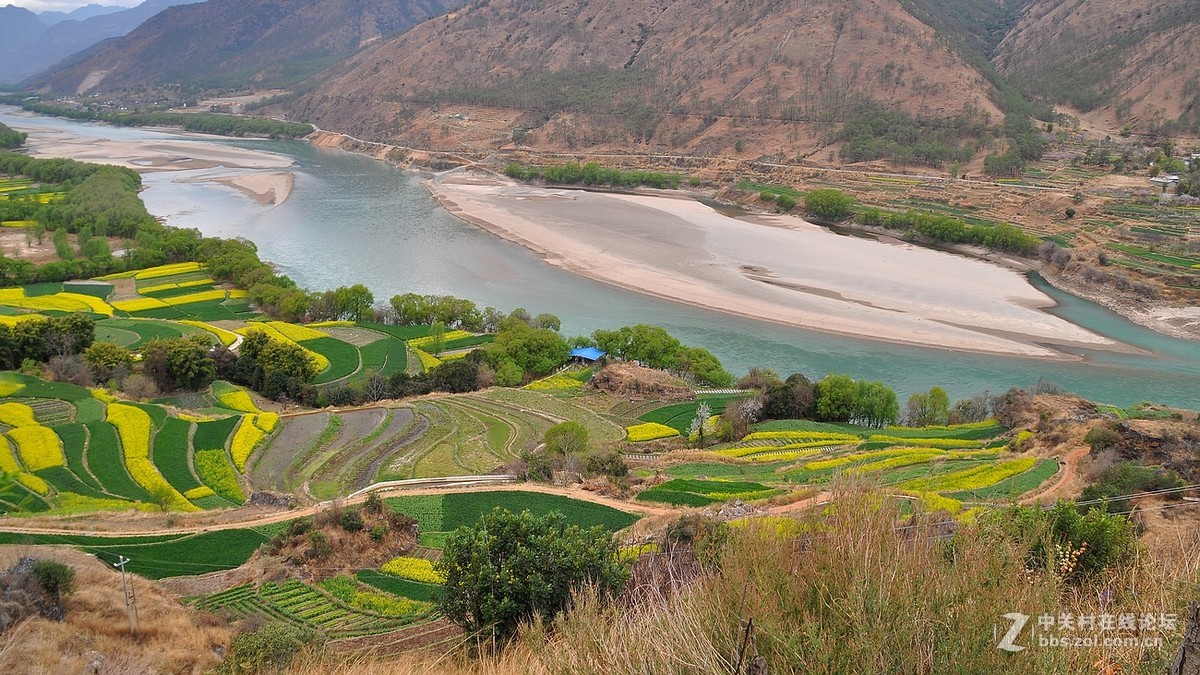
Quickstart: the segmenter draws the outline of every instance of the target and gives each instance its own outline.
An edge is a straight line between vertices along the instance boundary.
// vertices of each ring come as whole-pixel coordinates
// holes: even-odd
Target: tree
[[[32,574],[40,586],[48,593],[56,598],[60,598],[74,591],[75,569],[65,564],[51,560],[37,560],[32,567]]]
[[[340,287],[334,291],[334,306],[338,317],[354,321],[362,321],[369,313],[374,302],[374,295],[363,284],[355,284],[348,287]]]
[[[857,385],[851,377],[844,375],[830,374],[815,385],[815,411],[819,420],[833,422],[848,422],[853,418],[856,411],[856,402],[858,391]]]
[[[503,644],[514,634],[519,624],[539,616],[546,625],[567,608],[573,593],[589,585],[603,595],[613,595],[622,588],[629,574],[616,559],[616,542],[600,525],[587,530],[567,525],[565,517],[558,512],[536,517],[527,511],[517,514],[497,508],[482,517],[474,527],[461,527],[447,537],[442,558],[435,565],[447,578],[438,608],[450,619],[470,631],[491,630],[498,641]]]
[[[689,430],[688,439],[693,435],[697,436],[697,441],[698,447],[705,448],[705,428],[712,416],[712,410],[710,405],[706,402],[701,402],[697,407],[696,415],[692,420],[689,426]]]
[[[216,363],[210,353],[210,344],[206,334],[193,334],[180,339],[169,341],[166,348],[167,369],[171,379],[180,387],[192,391],[196,391],[209,385],[216,377]]]
[[[133,361],[132,353],[127,349],[112,342],[94,342],[82,355],[98,381],[108,381],[118,369],[127,369],[132,367]]]
[[[552,426],[547,429],[543,439],[547,452],[562,455],[582,455],[588,450],[589,436],[587,429],[577,421],[569,420]]]
[[[815,387],[801,372],[790,375],[784,382],[769,387],[765,393],[763,415],[770,419],[800,419],[811,418],[815,412]]]
[[[852,198],[841,191],[833,188],[824,188],[811,191],[804,196],[805,208],[814,215],[834,221],[842,221],[851,215]]]
[[[508,377],[501,381],[500,374],[503,369],[507,375],[511,374],[511,367],[508,363],[514,364],[525,373],[540,375],[547,373],[567,360],[570,352],[566,340],[556,332],[548,329],[534,329],[522,321],[509,319],[505,321],[503,330],[497,334],[495,340],[484,348],[485,357],[497,372],[497,383],[503,386],[512,386],[506,382],[512,379]]]
[[[427,352],[436,356],[440,354],[445,349],[445,335],[446,331],[445,324],[439,320],[435,320],[430,324],[430,329],[427,335],[427,340],[424,344]]]

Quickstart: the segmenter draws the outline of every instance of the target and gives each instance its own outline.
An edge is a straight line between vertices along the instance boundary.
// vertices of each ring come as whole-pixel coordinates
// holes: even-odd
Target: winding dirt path
[[[53,534],[95,536],[154,536],[176,534],[181,535],[235,529],[241,529],[283,522],[312,515],[333,505],[335,501],[345,506],[365,502],[369,495],[361,495],[353,498],[329,501],[302,508],[264,513],[245,513],[242,517],[220,522],[171,525],[148,528],[120,528],[119,523],[109,523],[118,526],[111,529],[96,529],[94,522],[87,527],[56,526],[52,525],[23,527],[0,523],[0,532],[37,535]],[[691,510],[616,499],[577,488],[566,488],[534,483],[516,483],[511,484],[448,488],[443,487],[382,490],[378,494],[389,497],[457,492],[519,491],[557,495],[603,505],[628,513],[644,516],[681,515]],[[769,507],[766,511],[774,515],[822,505],[829,502],[833,496],[830,492],[823,491],[793,503]]]
[[[1062,459],[1062,465],[1057,478],[1051,485],[1035,494],[1024,498],[1019,502],[1023,505],[1039,503],[1046,503],[1059,498],[1063,490],[1073,482],[1077,474],[1077,466],[1079,461],[1090,452],[1090,447],[1081,447],[1068,452]]]

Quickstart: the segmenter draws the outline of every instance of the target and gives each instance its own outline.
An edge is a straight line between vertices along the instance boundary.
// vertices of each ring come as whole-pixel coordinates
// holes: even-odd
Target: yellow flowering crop
[[[122,400],[110,393],[106,388],[99,387],[89,389],[94,399],[107,403],[113,403]]]
[[[416,347],[411,347],[411,340],[409,344],[413,352],[418,358],[424,370],[429,371],[441,365],[443,361],[437,357]]]
[[[139,293],[144,295],[166,290],[169,290],[214,284],[216,282],[211,278],[205,278],[196,280],[174,283],[167,283],[143,287],[138,289]]]
[[[1032,469],[1038,460],[1033,456],[964,470],[929,478],[918,479],[904,483],[900,487],[922,491],[944,492],[965,491],[985,488]]]
[[[432,563],[426,559],[411,557],[397,557],[382,566],[380,570],[384,573],[419,582],[434,584],[445,584],[445,577],[433,569]]]
[[[157,498],[165,500],[167,508],[178,510],[193,511],[198,509],[164,479],[150,459],[150,441],[152,425],[151,419],[146,412],[134,406],[120,403],[113,403],[107,407],[107,421],[117,429],[121,441],[126,465],[134,481],[140,485]]]
[[[198,486],[200,487],[193,488],[185,492],[184,495],[187,499],[192,500],[214,495],[215,491],[211,488],[207,486]]]
[[[532,382],[523,388],[531,390],[581,389],[583,383],[579,380],[561,373]]]
[[[630,426],[626,428],[627,436],[628,440],[634,442],[641,442],[676,436],[680,435],[676,429],[662,424],[651,422]]]
[[[247,460],[266,434],[254,424],[255,415],[244,415],[236,431],[231,444],[231,453],[235,466],[239,472],[244,473]]]
[[[866,442],[883,442],[933,448],[959,448],[982,447],[982,441],[945,438],[906,438],[881,435],[871,435]]]
[[[113,307],[103,300],[90,295],[66,292],[62,292],[50,295],[30,297],[26,296],[22,288],[3,289],[0,293],[0,304],[16,307],[37,310],[52,310],[68,312],[83,311],[112,316],[113,312]]]
[[[60,439],[50,428],[41,426],[26,426],[13,429],[9,432],[10,437],[16,442],[19,456],[27,468],[31,471],[36,471],[64,465],[65,461]]]
[[[134,272],[131,276],[139,280],[144,280],[189,273],[198,271],[205,268],[204,264],[197,262],[181,262],[154,267]]]
[[[222,393],[219,397],[219,401],[223,407],[233,410],[250,413],[255,413],[259,411],[258,407],[254,404],[250,396],[245,390],[239,389]]]
[[[8,397],[13,395],[23,389],[25,385],[22,383],[9,380],[0,380],[0,397]]]
[[[22,472],[17,475],[17,479],[21,484],[40,495],[46,496],[49,492],[49,486],[46,481],[32,473]]]
[[[170,306],[174,306],[214,300],[224,300],[228,297],[233,297],[229,292],[219,289],[212,289],[214,290],[203,291],[195,293],[164,298],[163,302]]]
[[[7,475],[11,475],[21,472],[20,466],[12,451],[11,445],[6,437],[0,435],[0,473]]]
[[[33,409],[26,404],[15,402],[7,402],[0,405],[0,423],[12,427],[19,427],[38,426]]]
[[[11,328],[13,326],[26,321],[39,320],[46,320],[47,317],[39,314],[32,313],[30,314],[4,315],[0,315],[0,325],[5,325]]]
[[[244,336],[250,336],[254,330],[265,333],[270,339],[299,346],[305,351],[317,374],[326,370],[331,366],[329,360],[323,355],[303,347],[296,341],[289,338],[271,325],[272,322],[256,322],[235,331]]]
[[[264,432],[269,433],[276,427],[279,421],[279,414],[272,412],[263,412],[255,416],[255,425]]]
[[[205,322],[192,320],[178,320],[177,323],[200,328],[216,336],[225,347],[229,347],[236,341],[238,336],[233,332]]]
[[[473,334],[467,331],[459,330],[452,330],[444,333],[442,337],[442,344],[455,340],[467,337],[471,337]],[[423,348],[432,344],[435,342],[434,336],[426,336],[419,338],[408,340],[408,345],[419,348]]]
[[[325,321],[305,324],[306,326],[311,328],[334,327],[352,327],[356,325],[354,321],[342,320],[331,320]]]
[[[164,308],[168,306],[165,302],[151,297],[141,297],[132,299],[112,302],[112,306],[116,309],[127,312],[135,312],[147,310]]]
[[[783,431],[759,431],[748,434],[741,440],[745,441],[762,440],[785,439],[801,441],[826,441],[842,443],[848,443],[857,442],[861,440],[858,436],[848,434],[813,431],[787,430]]]
[[[289,339],[296,342],[301,342],[307,340],[330,337],[328,333],[310,328],[302,325],[288,323],[280,321],[272,321],[267,324]]]

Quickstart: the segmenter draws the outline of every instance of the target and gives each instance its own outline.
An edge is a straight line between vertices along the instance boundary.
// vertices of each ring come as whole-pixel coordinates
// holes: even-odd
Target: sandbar
[[[496,235],[522,245],[565,270],[634,291],[731,314],[826,332],[944,349],[1044,358],[1079,358],[1068,351],[1080,348],[1134,352],[1139,350],[1094,333],[1044,311],[1056,302],[1034,287],[1019,271],[969,257],[925,248],[895,240],[885,241],[840,235],[793,216],[759,215],[749,219],[732,218],[686,196],[605,193],[528,186],[497,178],[454,172],[426,182],[431,192],[451,213]]]
[[[187,182],[216,182],[238,190],[265,205],[275,205],[283,202],[291,192],[294,179],[289,169],[295,164],[290,157],[274,153],[227,146],[204,141],[202,135],[170,130],[171,135],[152,140],[104,138],[35,125],[25,126],[18,123],[11,126],[27,133],[28,137],[24,146],[30,156],[43,158],[68,157],[75,160],[122,166],[142,173],[161,172],[191,172]],[[213,172],[197,176],[197,172]],[[22,113],[12,113],[21,118]]]

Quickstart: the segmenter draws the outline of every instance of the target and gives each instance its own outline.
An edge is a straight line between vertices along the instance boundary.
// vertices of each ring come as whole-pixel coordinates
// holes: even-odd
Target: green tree
[[[818,419],[831,422],[848,422],[853,418],[856,411],[856,401],[858,394],[858,387],[854,380],[846,375],[830,374],[815,385],[815,409]]]
[[[367,287],[361,284],[355,284],[348,287],[340,287],[334,291],[334,305],[338,316],[351,321],[363,321],[370,311],[374,302],[374,296]]]
[[[118,368],[130,369],[133,364],[133,355],[129,350],[112,342],[95,342],[82,354],[97,380],[102,382],[108,380]]]
[[[569,353],[569,348],[565,339],[553,330],[533,328],[522,321],[514,320],[505,320],[503,330],[496,335],[495,340],[484,348],[485,357],[498,374],[507,362],[515,363],[524,373],[536,375],[546,374],[567,360]]]
[[[446,330],[445,325],[441,320],[434,320],[430,326],[425,344],[427,352],[436,356],[444,351]]]
[[[587,428],[575,420],[569,420],[552,426],[547,429],[543,439],[547,452],[563,455],[582,455],[588,450],[589,436]]]
[[[855,389],[854,412],[851,418],[862,425],[873,427],[880,427],[895,423],[899,416],[899,405],[894,391],[881,382],[875,381],[855,382]]]
[[[34,578],[47,593],[58,598],[69,594],[74,590],[75,570],[68,565],[51,560],[39,560],[33,563],[32,571]]]
[[[840,221],[850,217],[853,199],[841,191],[833,188],[823,188],[808,192],[804,198],[805,207],[811,214],[834,221]]]
[[[206,335],[197,334],[166,342],[166,357],[167,371],[171,381],[180,387],[192,391],[196,391],[209,385],[216,377],[216,364],[210,352],[211,346]]]
[[[599,526],[586,530],[567,525],[565,517],[557,512],[544,516],[535,516],[526,511],[516,514],[498,508],[481,517],[475,527],[461,527],[447,537],[443,555],[435,567],[447,577],[438,608],[450,619],[470,631],[492,630],[498,641],[505,642],[513,635],[520,623],[539,616],[547,625],[569,605],[573,592],[591,586],[604,595],[616,594],[628,578],[627,570],[616,559],[616,544],[612,536]]]

